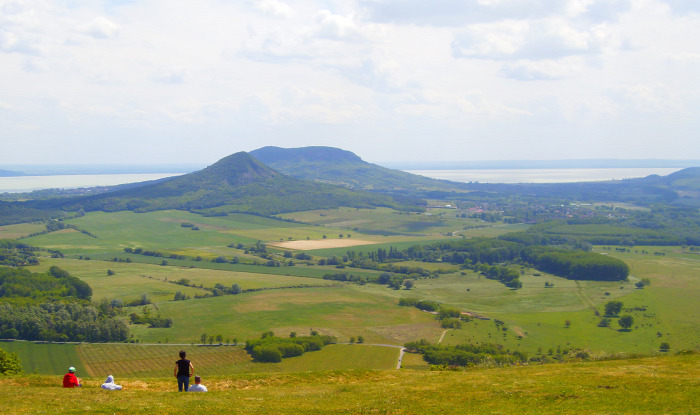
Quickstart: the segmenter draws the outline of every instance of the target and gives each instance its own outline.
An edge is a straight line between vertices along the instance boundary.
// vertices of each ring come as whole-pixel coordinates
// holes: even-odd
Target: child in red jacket
[[[68,373],[65,374],[63,380],[63,387],[66,388],[81,387],[81,379],[76,377],[74,373],[77,370],[73,367],[70,367]]]

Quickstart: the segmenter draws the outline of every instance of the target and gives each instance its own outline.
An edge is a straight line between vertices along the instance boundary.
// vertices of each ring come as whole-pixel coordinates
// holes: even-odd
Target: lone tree
[[[667,342],[662,342],[660,345],[660,351],[663,352],[668,352],[670,349],[670,344]]]
[[[618,323],[623,330],[629,330],[632,326],[634,322],[634,318],[630,315],[624,315],[622,316],[621,316],[618,322]]]
[[[621,311],[623,306],[623,303],[619,301],[610,301],[605,304],[605,315],[608,316],[614,316],[618,315]]]

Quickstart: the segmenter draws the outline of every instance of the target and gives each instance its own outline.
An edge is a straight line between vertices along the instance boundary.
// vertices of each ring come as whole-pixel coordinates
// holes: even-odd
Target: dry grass
[[[378,242],[356,239],[321,239],[319,240],[305,240],[289,241],[277,243],[270,243],[270,245],[286,249],[303,250],[309,250],[333,248],[339,248],[356,246],[374,244]]]
[[[401,370],[363,371],[344,371],[280,374],[244,374],[205,378],[203,383],[211,390],[206,394],[177,394],[174,378],[116,379],[126,388],[121,392],[109,392],[98,389],[102,379],[87,380],[83,389],[65,390],[60,387],[60,376],[37,376],[0,378],[0,407],[14,414],[43,413],[142,413],[165,414],[195,411],[203,413],[278,414],[304,413],[325,414],[347,413],[412,414],[555,414],[589,414],[612,413],[647,414],[687,414],[700,412],[700,355],[626,360],[483,369],[454,372],[441,372]]]

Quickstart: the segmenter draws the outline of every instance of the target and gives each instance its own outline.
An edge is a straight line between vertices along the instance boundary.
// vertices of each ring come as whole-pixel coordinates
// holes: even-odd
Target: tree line
[[[477,345],[469,344],[464,344],[453,346],[435,345],[431,344],[422,338],[421,340],[407,343],[404,346],[408,352],[421,354],[426,362],[432,365],[451,366],[472,366],[483,363],[493,363],[497,365],[509,365],[521,362],[528,362],[528,357],[526,353],[518,350],[512,351],[505,349],[502,345],[485,343]]]

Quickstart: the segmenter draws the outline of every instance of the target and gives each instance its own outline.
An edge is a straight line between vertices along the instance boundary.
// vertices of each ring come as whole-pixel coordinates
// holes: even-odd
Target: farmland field
[[[232,366],[246,364],[251,360],[249,356],[242,348],[237,346],[165,345],[101,344],[81,344],[76,346],[77,353],[90,375],[94,377],[105,377],[110,374],[120,377],[126,376],[167,377],[172,375],[174,362],[179,359],[178,352],[184,349],[188,352],[187,358],[193,362],[196,374],[206,376],[231,372]]]
[[[114,298],[125,300],[137,298],[146,293],[155,302],[171,300],[177,290],[192,297],[198,294],[206,294],[206,290],[174,284],[177,280],[184,279],[189,280],[191,284],[201,285],[211,289],[218,283],[229,287],[233,284],[239,284],[243,290],[308,285],[333,285],[335,282],[320,279],[258,273],[238,272],[182,267],[166,267],[148,264],[98,261],[83,261],[67,259],[47,259],[41,261],[40,265],[28,268],[36,272],[45,270],[53,265],[57,265],[84,280],[92,287],[95,299]],[[107,270],[112,270],[115,275],[107,275]],[[256,268],[265,270],[266,266]]]
[[[178,351],[185,349],[195,368],[195,373],[204,377],[246,372],[294,372],[357,369],[392,369],[396,367],[399,348],[360,344],[350,345],[338,344],[328,345],[319,351],[309,352],[297,357],[285,359],[279,363],[254,363],[241,346],[225,345],[201,345],[197,344],[177,345],[158,344],[154,345],[128,344],[51,344],[16,341],[14,342],[0,342],[0,348],[19,355],[26,373],[61,375],[65,373],[70,366],[75,366],[81,378],[102,378],[110,374],[118,378],[127,377],[171,377],[174,363],[178,358]]]
[[[257,338],[264,331],[272,331],[279,336],[287,336],[291,331],[306,335],[312,327],[321,333],[337,336],[340,342],[346,341],[352,336],[363,335],[368,343],[380,343],[401,344],[411,337],[413,326],[426,324],[439,328],[433,317],[417,310],[398,306],[391,298],[378,294],[357,290],[350,286],[332,286],[324,288],[281,289],[193,300],[158,303],[158,312],[164,317],[171,317],[174,322],[173,327],[152,329],[141,326],[132,326],[133,334],[143,342],[153,343],[163,341],[183,343],[198,342],[202,333],[240,339]],[[397,333],[390,333],[386,327],[394,327]]]
[[[321,239],[324,233],[337,234],[337,230],[305,226],[289,222],[249,215],[237,214],[221,217],[206,217],[183,211],[168,210],[145,213],[121,212],[90,212],[85,216],[65,221],[78,229],[69,229],[28,238],[27,242],[34,245],[60,250],[66,254],[88,254],[104,252],[119,252],[127,247],[169,251],[174,251],[187,249],[206,253],[208,248],[224,247],[232,243],[252,244],[258,241],[275,241],[292,239],[304,239],[308,236],[314,239]],[[199,230],[181,226],[183,223],[195,225]],[[88,231],[92,236],[79,231]]]
[[[386,236],[395,235],[436,236],[470,227],[483,225],[482,221],[469,218],[455,218],[455,210],[443,209],[437,209],[424,213],[413,213],[399,212],[389,208],[366,209],[340,208],[338,209],[325,209],[283,214],[278,216],[285,219],[291,219],[307,223],[342,229],[350,229],[355,237],[354,232]]]
[[[24,223],[26,224],[4,225],[0,226],[0,239],[15,239],[27,236],[27,235],[44,230],[46,225],[35,223]]]
[[[0,348],[12,353],[18,353],[23,369],[27,373],[35,373],[57,375],[62,375],[66,373],[69,367],[75,367],[79,377],[88,375],[86,369],[78,355],[74,344],[55,344],[37,343],[25,341],[1,341]]]
[[[669,342],[673,351],[700,347],[697,300],[700,296],[698,255],[681,248],[636,247],[627,253],[598,247],[597,251],[624,260],[633,269],[628,282],[574,281],[522,267],[522,289],[514,290],[456,265],[410,261],[395,263],[443,272],[424,279],[417,279],[412,290],[394,290],[379,284],[360,285],[321,279],[325,273],[347,272],[355,275],[378,276],[382,271],[314,265],[312,261],[300,261],[289,267],[280,249],[269,246],[267,258],[232,247],[231,243],[307,243],[336,244],[340,242],[367,241],[370,245],[314,249],[305,251],[317,258],[344,255],[350,250],[364,253],[392,247],[399,249],[461,235],[466,237],[498,234],[528,228],[524,225],[489,224],[473,219],[457,218],[451,210],[435,209],[429,215],[401,214],[390,209],[342,209],[281,214],[286,219],[304,220],[309,225],[247,215],[205,217],[181,211],[93,213],[67,221],[78,227],[26,239],[29,244],[61,249],[67,258],[40,258],[41,265],[27,267],[33,271],[44,271],[54,264],[87,282],[93,288],[93,299],[138,300],[144,293],[153,304],[146,306],[150,313],[173,319],[172,328],[150,328],[145,324],[129,325],[130,332],[139,342],[197,344],[202,334],[244,341],[268,330],[285,337],[292,333],[307,334],[312,330],[335,336],[342,342],[361,335],[367,343],[401,345],[421,338],[436,343],[444,332],[443,344],[496,343],[534,355],[549,353],[550,349],[586,348],[593,354],[628,352],[658,354],[660,342]],[[397,306],[401,297],[433,300],[491,320],[476,319],[446,333],[435,316],[412,307]],[[616,318],[610,320],[610,327],[598,327],[605,302],[620,299],[636,322],[630,331],[619,331]],[[136,247],[189,256],[182,259],[125,253],[123,249]],[[210,296],[216,283],[228,288],[237,283],[243,290],[262,290],[234,295]],[[257,370],[257,366],[242,362],[219,366],[216,372]],[[304,362],[317,369],[314,355],[280,363],[301,370]],[[212,262],[216,256],[239,257],[242,263]],[[124,308],[123,319],[132,313],[144,314],[144,306]],[[649,278],[652,285],[638,290],[633,284],[643,278]],[[178,291],[192,298],[184,301],[172,301]],[[265,266],[268,257],[278,259],[281,266]],[[408,360],[408,366],[425,368],[425,362]],[[180,224],[188,223],[201,229],[196,232]],[[173,283],[185,279],[188,286]],[[503,327],[494,325],[496,319],[504,323]],[[159,375],[150,368],[143,373]],[[330,351],[345,350],[340,345]],[[396,232],[383,232],[392,226]]]
[[[376,243],[367,240],[353,239],[345,238],[347,239],[330,239],[312,240],[290,241],[270,244],[283,248],[299,250],[308,250],[334,248],[340,248],[351,247],[361,245],[368,245]]]

